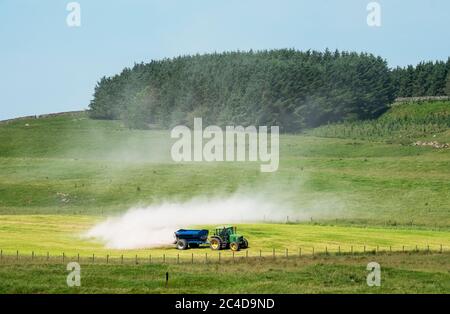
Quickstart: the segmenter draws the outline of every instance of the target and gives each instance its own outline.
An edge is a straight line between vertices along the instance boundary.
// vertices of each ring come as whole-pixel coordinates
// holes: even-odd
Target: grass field
[[[175,293],[387,293],[448,293],[450,289],[450,273],[447,269],[450,254],[402,254],[398,253],[373,256],[323,256],[270,260],[251,259],[247,262],[195,264],[157,264],[141,263],[137,265],[105,264],[81,264],[81,286],[69,288],[66,284],[67,269],[64,263],[25,264],[3,264],[0,268],[0,293]],[[381,287],[369,287],[366,283],[367,272],[366,265],[375,260],[381,265]],[[169,283],[165,285],[165,272],[169,272]]]
[[[273,248],[281,256],[286,248],[295,255],[300,247],[304,255],[311,255],[313,247],[318,251],[356,251],[380,249],[397,251],[414,249],[416,244],[422,252],[429,246],[436,251],[443,244],[444,255],[410,255],[412,265],[403,267],[401,263],[390,270],[393,284],[380,292],[406,291],[449,292],[448,285],[438,283],[433,290],[431,282],[441,283],[448,279],[450,263],[445,252],[450,246],[450,150],[408,145],[414,140],[433,139],[448,141],[448,102],[417,105],[405,104],[393,108],[379,121],[404,121],[400,129],[392,133],[378,132],[378,127],[363,126],[348,136],[337,129],[323,129],[311,134],[282,135],[280,139],[280,167],[276,173],[260,173],[258,163],[194,163],[176,164],[170,161],[171,138],[166,130],[129,130],[117,121],[89,120],[85,114],[70,114],[47,118],[19,120],[0,124],[0,248],[5,256],[15,256],[17,250],[25,256],[45,254],[75,256],[107,255],[146,258],[151,254],[156,258],[164,254],[175,257],[179,252],[172,247],[134,250],[111,250],[96,241],[80,237],[87,229],[111,215],[117,215],[134,206],[144,206],[169,201],[183,202],[195,197],[225,197],[236,194],[254,196],[262,195],[283,207],[289,207],[294,213],[287,223],[270,223],[272,217],[252,224],[238,224],[238,228],[250,241],[249,255],[272,254]],[[324,262],[323,274],[330,271],[337,276],[337,280],[327,284],[319,279],[308,284],[307,278],[323,270],[315,263],[302,267],[267,265],[247,274],[248,284],[242,283],[238,291],[267,292],[288,291],[367,292],[366,288],[343,282],[349,275],[364,270],[366,266],[333,257]],[[58,265],[36,265],[29,268],[12,264],[0,265],[0,292],[68,292],[60,287],[54,289],[44,284],[57,274]],[[165,292],[157,285],[147,287],[142,278],[155,276],[166,267],[182,266],[143,265],[130,269],[119,267],[110,270],[117,275],[116,285],[109,290],[101,287],[102,278],[93,280],[91,288],[83,291]],[[225,275],[223,292],[231,291],[235,274]],[[188,257],[193,253],[202,257],[209,248],[181,252],[181,257]],[[199,275],[193,265],[186,277],[180,277],[180,283]],[[87,268],[106,275],[108,266],[91,265]],[[26,281],[41,273],[45,280],[41,285]],[[279,280],[269,276],[271,266],[280,270]],[[266,275],[274,284],[257,284]],[[401,278],[414,283],[411,287],[399,282]],[[325,133],[338,130],[337,138]],[[291,284],[290,276],[303,283]],[[407,139],[397,137],[409,131]],[[429,257],[431,267],[423,266]],[[169,292],[183,291],[175,286]],[[213,228],[199,222],[199,227]],[[437,126],[421,128],[424,124]],[[219,291],[212,287],[207,292]]]

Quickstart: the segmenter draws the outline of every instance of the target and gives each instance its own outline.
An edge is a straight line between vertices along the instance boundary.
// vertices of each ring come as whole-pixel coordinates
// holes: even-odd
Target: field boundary
[[[441,254],[449,252],[449,248],[442,245],[429,246],[409,246],[395,247],[391,246],[385,247],[369,247],[363,246],[363,249],[355,250],[353,246],[348,250],[341,250],[341,246],[326,246],[325,249],[317,250],[314,247],[304,248],[299,247],[297,251],[288,250],[287,248],[283,250],[278,249],[253,251],[249,250],[244,250],[236,252],[228,251],[212,251],[207,248],[208,252],[203,253],[193,252],[189,254],[184,250],[184,254],[153,254],[149,253],[147,256],[137,255],[132,256],[121,254],[107,254],[77,255],[63,253],[59,255],[51,254],[38,254],[33,251],[24,253],[17,250],[13,253],[0,250],[0,265],[23,264],[62,264],[72,262],[78,262],[84,264],[138,265],[147,264],[212,264],[245,262],[256,261],[291,260],[297,258],[308,258],[332,256],[368,256],[392,254]]]

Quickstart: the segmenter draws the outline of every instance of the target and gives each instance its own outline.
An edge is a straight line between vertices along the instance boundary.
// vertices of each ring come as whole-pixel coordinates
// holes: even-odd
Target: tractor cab
[[[234,251],[238,251],[239,249],[244,248],[243,249],[248,247],[248,241],[241,235],[236,232],[237,228],[234,226],[220,226],[216,227],[213,235],[210,240],[210,245],[211,249],[216,250],[226,249],[229,248]]]

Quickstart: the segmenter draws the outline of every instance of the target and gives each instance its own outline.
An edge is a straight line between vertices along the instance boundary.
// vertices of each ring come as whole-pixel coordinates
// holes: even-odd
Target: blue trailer
[[[208,239],[208,235],[209,231],[205,229],[199,230],[192,230],[180,229],[174,233],[175,240],[174,243],[179,250],[184,250],[188,248],[198,248],[199,246],[204,244],[209,245]]]

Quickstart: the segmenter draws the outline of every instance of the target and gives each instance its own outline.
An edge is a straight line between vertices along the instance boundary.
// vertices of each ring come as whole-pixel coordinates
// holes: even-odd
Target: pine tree
[[[450,96],[450,71],[448,71],[446,82],[446,84],[445,91],[447,96]]]

